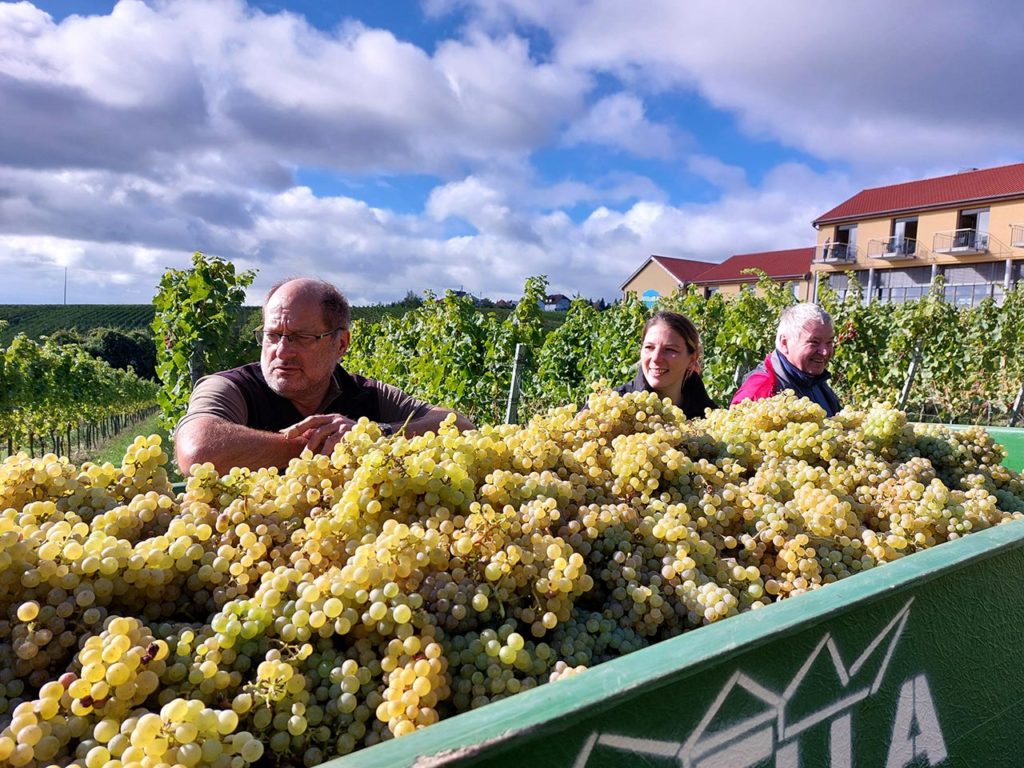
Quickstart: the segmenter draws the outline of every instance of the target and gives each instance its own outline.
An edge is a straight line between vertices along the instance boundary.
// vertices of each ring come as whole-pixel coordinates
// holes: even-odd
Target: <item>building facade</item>
[[[813,288],[811,264],[815,251],[812,247],[735,255],[720,263],[656,256],[649,257],[620,287],[624,296],[631,292],[651,307],[661,296],[669,296],[692,285],[702,288],[706,296],[719,292],[726,296],[736,294],[743,290],[756,290],[758,275],[745,272],[754,269],[762,271],[772,279],[789,285],[798,300],[810,300]]]
[[[814,254],[814,247],[734,255],[720,264],[713,265],[694,280],[695,284],[703,287],[706,295],[716,292],[732,296],[743,290],[757,290],[758,275],[749,270],[757,270],[765,273],[771,280],[787,285],[798,301],[810,301],[813,290],[811,264]]]
[[[620,287],[624,297],[631,292],[651,307],[661,296],[670,296],[680,290],[684,290],[702,273],[707,271],[713,265],[703,261],[673,258],[652,254]]]
[[[906,301],[923,297],[941,275],[946,299],[960,306],[972,306],[989,297],[998,300],[1024,277],[1024,163],[863,190],[813,221],[818,232],[812,267],[815,297],[819,285],[826,284],[843,296],[850,289],[849,272],[860,283],[866,301]]]

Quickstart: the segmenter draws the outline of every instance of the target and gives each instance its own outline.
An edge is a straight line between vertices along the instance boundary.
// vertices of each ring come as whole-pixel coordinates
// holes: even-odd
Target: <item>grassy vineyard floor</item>
[[[109,439],[102,445],[90,451],[77,452],[71,457],[74,462],[80,464],[86,461],[90,461],[101,464],[109,461],[116,466],[120,464],[128,447],[138,435],[159,434],[165,447],[169,449],[170,443],[168,431],[159,425],[159,414],[155,414],[144,422],[128,427]],[[178,482],[182,480],[174,463],[170,462],[167,467],[171,482]]]

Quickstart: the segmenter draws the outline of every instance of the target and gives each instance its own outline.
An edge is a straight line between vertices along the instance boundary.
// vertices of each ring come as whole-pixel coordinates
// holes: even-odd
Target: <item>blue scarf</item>
[[[774,356],[780,389],[793,389],[798,396],[805,396],[822,407],[828,416],[832,416],[840,410],[838,399],[827,383],[831,374],[827,371],[817,375],[812,375],[802,371],[792,364],[781,351],[775,349]]]

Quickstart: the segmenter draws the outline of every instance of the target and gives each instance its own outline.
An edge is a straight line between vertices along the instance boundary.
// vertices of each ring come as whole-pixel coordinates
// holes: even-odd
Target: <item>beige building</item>
[[[843,295],[849,289],[847,272],[853,272],[865,291],[866,300],[905,301],[924,296],[937,276],[943,276],[946,299],[961,306],[973,306],[988,296],[998,299],[1024,277],[1024,163],[863,190],[813,221],[818,233],[813,269],[815,285],[826,283]]]
[[[755,269],[762,271],[774,280],[789,284],[798,300],[808,300],[812,291],[811,263],[816,249],[809,247],[795,249],[735,255],[720,263],[656,256],[649,257],[620,287],[624,296],[631,292],[651,307],[660,296],[668,296],[693,284],[702,287],[706,296],[716,292],[731,295],[754,287],[758,279],[756,274],[747,274],[744,270]]]
[[[679,290],[684,290],[699,275],[713,265],[708,262],[651,255],[620,287],[624,297],[631,292],[651,307],[660,296],[670,296]]]
[[[800,302],[810,300],[813,287],[811,265],[815,250],[811,247],[735,255],[720,264],[714,265],[695,279],[694,283],[705,288],[705,296],[717,291],[725,295],[734,295],[743,290],[755,289],[759,276],[755,273],[751,274],[748,270],[758,270],[764,272],[774,281],[786,284]]]

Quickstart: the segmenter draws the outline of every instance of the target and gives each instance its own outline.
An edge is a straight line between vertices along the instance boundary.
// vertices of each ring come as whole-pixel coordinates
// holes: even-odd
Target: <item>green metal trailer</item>
[[[322,768],[399,768],[403,766],[508,766],[514,768],[682,767],[689,768],[919,768],[923,766],[1023,766],[1024,758],[1024,524],[1023,519],[973,534],[815,591],[693,631],[571,677],[449,719],[418,732],[325,763]],[[992,430],[996,439],[1011,447],[1007,466],[1024,466],[1024,430]]]
[[[1024,429],[1003,427],[985,427],[987,431],[995,441],[1007,448],[1008,456],[1003,465],[1020,472],[1024,470]],[[952,425],[952,429],[962,429],[960,425]]]

